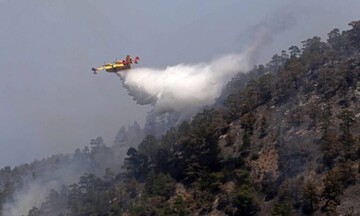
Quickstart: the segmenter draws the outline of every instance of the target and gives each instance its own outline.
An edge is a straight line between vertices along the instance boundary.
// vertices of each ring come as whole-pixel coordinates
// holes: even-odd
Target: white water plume
[[[209,63],[202,63],[191,65],[185,64],[181,64],[173,66],[169,66],[164,69],[140,68],[130,70],[124,73],[119,74],[123,82],[124,87],[128,90],[129,95],[133,97],[136,102],[141,105],[150,104],[154,107],[154,111],[160,113],[171,112],[175,112],[183,116],[189,117],[200,109],[214,104],[216,100],[220,95],[222,90],[228,81],[237,73],[249,71],[251,63],[251,57],[258,46],[254,46],[247,49],[244,53],[227,55]]]
[[[256,62],[260,49],[271,42],[273,35],[277,34],[293,25],[295,21],[293,14],[285,13],[281,13],[273,17],[269,17],[265,20],[249,29],[248,32],[243,34],[250,36],[252,42],[250,46],[241,53],[227,55],[207,63],[191,64],[180,64],[173,66],[169,66],[164,69],[142,68],[135,68],[125,72],[120,72],[119,75],[130,96],[139,104],[143,105],[148,104],[152,105],[156,113],[176,112],[182,118],[190,117],[204,107],[213,105],[223,89],[233,76],[239,73],[247,73]]]

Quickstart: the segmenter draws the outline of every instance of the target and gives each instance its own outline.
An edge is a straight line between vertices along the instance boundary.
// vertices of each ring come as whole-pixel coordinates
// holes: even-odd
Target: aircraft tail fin
[[[132,61],[129,54],[128,56],[127,54],[126,59],[126,61],[125,59],[127,67],[128,67],[130,70]]]
[[[139,57],[135,57],[134,62],[135,64],[139,64],[138,63],[140,59]]]

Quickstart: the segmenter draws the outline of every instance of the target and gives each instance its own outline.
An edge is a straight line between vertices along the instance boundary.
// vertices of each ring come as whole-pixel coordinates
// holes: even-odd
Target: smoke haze
[[[28,215],[29,210],[34,206],[39,207],[48,195],[51,189],[59,191],[63,185],[69,185],[77,181],[83,173],[89,170],[89,167],[80,161],[72,160],[69,162],[65,162],[59,163],[57,167],[52,166],[54,161],[48,160],[49,165],[47,166],[38,167],[34,166],[34,171],[27,176],[22,177],[25,183],[23,187],[18,186],[17,190],[13,196],[11,200],[7,200],[3,207],[3,211],[4,215],[11,216]],[[57,156],[58,160],[62,160],[61,156]]]
[[[0,60],[2,77],[0,81],[1,141],[3,150],[0,159],[0,165],[15,165],[58,152],[71,152],[77,147],[83,147],[95,135],[101,135],[111,141],[121,125],[143,119],[147,110],[133,103],[117,84],[113,76],[96,77],[91,75],[90,68],[100,62],[129,53],[135,53],[141,57],[146,68],[135,68],[128,72],[121,74],[121,80],[129,95],[139,104],[152,106],[157,113],[177,112],[184,118],[189,117],[202,108],[213,104],[228,80],[237,73],[246,73],[259,58],[267,59],[273,54],[313,35],[325,35],[334,27],[344,28],[347,22],[358,19],[358,1],[352,0],[345,4],[339,1],[316,1],[290,2],[285,0],[252,2],[240,1],[184,1],[178,2],[162,1],[158,4],[142,1],[123,2],[117,1],[83,1],[60,1],[48,3],[47,8],[33,2],[4,1],[0,3],[2,35]],[[15,195],[14,199],[5,206],[8,215],[24,215],[33,206],[39,206],[50,190],[75,182],[86,169],[75,164],[70,164],[56,173],[45,174]],[[307,14],[300,19],[293,30],[279,35],[272,40],[273,35],[294,26],[295,22],[292,11],[284,16],[277,10],[285,4],[290,4],[296,11],[302,5]],[[208,61],[212,56],[237,51],[241,48],[245,44],[244,52],[227,55]],[[205,59],[206,63],[176,64],[176,62],[199,62]],[[175,65],[158,69],[162,65]],[[277,18],[271,18],[274,14],[278,14]],[[254,43],[246,49],[246,44]],[[263,46],[268,44],[267,51]]]
[[[272,33],[277,33],[277,29],[291,20],[285,13],[298,17],[300,12],[302,17],[295,24],[291,23],[292,28],[277,35],[258,55],[254,54],[251,58],[266,62],[271,55],[307,38],[316,35],[326,38],[326,34],[334,27],[345,29],[347,23],[358,18],[359,1],[350,0],[345,4],[340,1],[291,1],[285,0],[263,1],[183,1],[175,2],[161,0],[157,2],[136,0],[129,2],[109,0],[103,1],[86,0],[72,1],[0,1],[1,50],[0,55],[1,74],[0,85],[0,130],[1,134],[0,139],[3,149],[0,159],[0,166],[9,165],[13,166],[57,153],[68,153],[87,144],[92,137],[101,135],[107,143],[111,143],[120,127],[137,121],[142,125],[147,112],[152,107],[136,105],[113,76],[105,75],[101,77],[92,75],[90,69],[115,58],[121,58],[128,53],[140,56],[143,64],[150,68],[163,68],[180,63],[193,66],[200,62],[206,62],[210,64],[213,57],[230,53],[240,53],[254,37],[249,30],[254,27],[261,28],[258,24],[276,26]],[[276,13],[279,19],[271,19]]]

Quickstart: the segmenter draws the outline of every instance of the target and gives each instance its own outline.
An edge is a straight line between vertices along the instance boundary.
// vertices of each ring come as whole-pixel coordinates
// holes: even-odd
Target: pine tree
[[[309,181],[303,186],[302,191],[302,209],[305,214],[311,215],[318,209],[319,201],[319,192],[315,185],[312,181]]]

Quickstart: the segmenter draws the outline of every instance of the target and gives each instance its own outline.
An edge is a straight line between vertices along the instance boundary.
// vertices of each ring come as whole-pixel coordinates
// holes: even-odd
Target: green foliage
[[[235,179],[236,179],[238,184],[241,185],[249,185],[251,181],[250,179],[250,175],[249,171],[248,171],[245,169],[236,169],[233,171],[235,175]]]
[[[255,114],[251,112],[249,113],[244,114],[241,118],[241,127],[248,133],[250,134],[248,135],[252,135],[253,133],[254,128],[254,124],[256,120]]]
[[[265,116],[262,116],[262,117],[260,121],[260,133],[259,138],[261,139],[265,137],[266,135],[267,137],[267,131],[268,125],[267,120]]]
[[[334,202],[337,206],[340,202],[339,197],[342,194],[343,188],[340,178],[336,169],[333,169],[328,172],[325,177],[323,181],[324,187],[324,189],[322,193],[322,198],[326,199],[326,203],[324,207],[323,205],[323,209],[327,209],[330,205],[333,206]]]
[[[147,157],[150,161],[154,161],[158,150],[160,147],[156,139],[153,135],[149,135],[145,137],[145,138],[140,144],[138,147],[138,151],[139,155],[143,155]]]
[[[226,99],[225,98],[224,104],[227,108],[229,111],[229,115],[225,117],[228,121],[232,121],[237,119],[240,117],[241,111],[240,100],[241,100],[238,94],[229,94]]]
[[[353,47],[353,49],[358,50],[360,47],[360,21],[353,21],[348,24],[348,25],[352,27],[352,29],[346,32],[345,33],[346,38],[349,40],[349,45],[350,43]]]
[[[337,173],[339,180],[342,184],[342,186],[346,188],[348,186],[356,184],[357,176],[356,167],[354,162],[350,161],[344,161],[346,162],[339,163],[339,165],[335,168],[335,172]]]
[[[92,174],[87,174],[81,177],[80,176],[79,186],[81,198],[81,212],[86,215],[103,215],[107,214],[109,210],[108,205],[109,196],[107,191],[103,184],[103,181],[99,178],[95,176]]]
[[[129,149],[123,165],[123,173],[119,173],[120,165],[108,167],[104,160],[112,161],[121,158],[113,152],[115,148],[105,146],[101,137],[91,140],[90,147],[75,151],[73,156],[56,157],[14,169],[6,168],[0,171],[1,182],[0,207],[8,200],[13,202],[13,195],[17,189],[28,182],[40,179],[44,163],[57,168],[62,162],[70,164],[72,159],[91,168],[91,173],[106,173],[102,179],[92,174],[84,174],[77,184],[69,185],[59,192],[52,190],[41,206],[30,209],[29,214],[34,216],[47,215],[51,216],[54,212],[65,215],[183,215],[190,215],[195,212],[205,215],[216,208],[228,215],[255,215],[259,212],[260,206],[255,199],[262,191],[266,201],[274,199],[274,208],[266,214],[279,215],[291,215],[295,211],[310,215],[316,213],[320,204],[325,204],[321,209],[329,215],[337,215],[336,208],[340,201],[340,196],[345,188],[357,183],[358,175],[356,168],[359,162],[359,135],[355,116],[357,99],[355,90],[357,87],[360,62],[358,55],[360,44],[360,21],[350,22],[351,29],[341,32],[336,28],[328,34],[327,44],[317,36],[303,41],[303,47],[291,46],[288,53],[284,51],[273,56],[269,64],[256,66],[249,73],[236,76],[227,86],[219,100],[224,102],[224,108],[207,109],[193,117],[192,121],[186,121],[162,135],[148,124],[148,129],[153,129],[156,136],[147,136],[138,147]],[[306,182],[301,189],[297,184],[284,184],[287,169],[279,169],[279,176],[275,177],[265,172],[265,176],[260,183],[255,185],[249,171],[254,161],[249,161],[246,155],[252,154],[251,160],[257,160],[257,142],[273,142],[267,135],[273,130],[268,125],[278,116],[271,116],[271,110],[281,110],[283,104],[292,105],[298,98],[302,99],[309,97],[311,106],[304,104],[305,108],[290,108],[290,122],[300,127],[302,121],[312,120],[306,132],[312,134],[308,138],[317,137],[321,133],[320,144],[326,171],[320,203],[320,193],[313,182]],[[133,146],[128,144],[130,136],[123,127],[117,136],[115,143],[116,148]],[[219,148],[218,141],[220,136],[225,134],[228,144],[222,153]],[[185,193],[175,194],[175,183],[185,183]],[[143,137],[137,125],[133,137]],[[333,114],[339,111],[339,107],[343,109],[336,119]],[[234,153],[227,153],[230,146],[234,147]],[[238,146],[239,133],[242,138],[242,145]],[[236,183],[235,190],[228,183]],[[280,167],[285,162],[278,158]],[[317,131],[317,125],[321,125],[321,132]],[[242,129],[237,131],[238,121]],[[258,134],[258,138],[251,135]],[[240,147],[240,152],[235,151]]]
[[[317,69],[326,62],[327,58],[325,55],[326,50],[328,49],[328,45],[326,43],[322,42],[321,43],[321,38],[316,36],[314,37],[306,40],[302,42],[303,44],[302,59],[306,62],[307,66],[306,64],[307,69],[314,70],[312,69]]]
[[[185,137],[189,135],[190,133],[190,125],[188,121],[183,121],[179,126],[177,130],[178,136],[181,137]]]
[[[65,215],[66,215],[67,211],[66,212],[68,200],[67,197],[67,190],[65,186],[63,186],[61,193],[59,193],[55,190],[51,190],[48,196],[45,201],[41,205],[39,210],[41,214],[40,215],[54,216]]]
[[[82,200],[82,194],[80,189],[78,185],[76,184],[71,184],[73,185],[69,185],[68,206],[68,208],[70,212],[74,215],[78,215],[81,213],[82,209],[82,203],[81,198]]]
[[[240,150],[241,151],[245,151],[249,148],[251,144],[250,137],[250,133],[245,130],[242,137],[242,142],[243,142],[241,147]]]
[[[284,200],[286,201],[279,202],[274,205],[274,209],[272,211],[271,215],[274,216],[289,216],[293,215],[292,212],[292,205],[290,201],[288,200]]]
[[[225,174],[222,172],[215,172],[211,173],[207,173],[202,176],[198,183],[198,188],[203,191],[205,190],[210,192],[215,193],[219,191],[220,190],[220,186],[224,183],[225,178]]]
[[[146,180],[145,185],[145,189],[148,195],[153,196],[160,196],[165,197],[167,200],[171,197],[174,192],[175,188],[175,183],[173,179],[168,175],[166,175],[162,173],[157,174],[157,176],[154,172],[150,172]]]
[[[253,193],[250,187],[246,185],[243,185],[238,188],[234,197],[231,201],[232,205],[236,207],[236,211],[234,215],[245,216],[256,215],[259,210],[259,207],[256,201],[255,201]]]
[[[299,59],[295,58],[290,58],[286,63],[284,67],[284,71],[283,73],[285,80],[291,84],[290,86],[297,90],[303,82],[305,69],[303,62]]]
[[[340,123],[340,127],[342,130],[344,136],[345,134],[345,136],[350,134],[350,128],[356,123],[355,119],[355,115],[354,115],[353,111],[347,110],[343,110],[340,115],[336,116],[343,121]]]
[[[318,208],[319,203],[320,201],[320,197],[318,189],[312,181],[308,181],[303,187],[302,190],[302,209],[304,213],[310,215],[314,213]]]
[[[161,144],[160,144],[163,149],[168,149],[173,151],[174,149],[175,144],[178,137],[178,134],[175,128],[172,128],[168,130],[162,138],[161,140]],[[184,133],[186,133],[185,130]]]
[[[323,162],[326,166],[330,168],[333,167],[335,159],[340,155],[340,147],[337,142],[336,137],[335,131],[331,130],[327,130],[325,131],[324,131],[323,135],[320,140],[321,147],[323,152]]]
[[[261,191],[266,195],[265,198],[266,201],[274,199],[278,192],[278,186],[274,179],[273,180],[273,176],[268,173],[265,173],[265,175],[261,183]]]
[[[266,66],[269,70],[269,71],[274,72],[278,72],[281,68],[282,70],[282,68],[285,63],[287,59],[287,56],[275,54],[275,56],[274,54],[269,62]]]
[[[145,206],[143,205],[133,205],[129,206],[129,215],[132,216],[143,216],[148,215],[147,212],[147,210]]]
[[[174,178],[183,178],[184,182],[188,184],[205,177],[206,173],[217,171],[220,164],[218,140],[218,137],[226,132],[226,124],[220,111],[206,110],[205,111],[196,115],[191,123],[191,127],[188,136],[180,138],[179,149],[181,153],[181,160],[180,158],[174,162],[180,166],[181,174]]]
[[[291,46],[289,49],[290,54],[290,58],[295,58],[299,57],[300,53],[301,55],[301,50],[296,46]]]
[[[334,29],[328,33],[328,37],[327,41],[329,45],[332,49],[339,50],[339,49],[341,46],[342,41],[340,32],[338,28],[336,28]]]
[[[294,183],[290,180],[283,182],[280,186],[278,190],[278,199],[274,206],[272,213],[273,216],[288,216],[293,215],[292,210],[293,212],[293,204],[294,196],[296,188],[294,188],[292,183]]]
[[[325,211],[327,216],[337,216],[339,215],[336,209],[338,204],[337,202],[333,200],[329,200],[326,204],[323,209],[323,211]]]
[[[145,155],[137,153],[139,152],[134,148],[130,148],[127,153],[128,157],[129,158],[125,158],[125,159],[123,167],[127,172],[128,177],[131,178],[135,178],[141,182],[145,179],[147,171],[148,165],[148,157]]]
[[[226,131],[227,125],[223,117],[224,117],[221,111],[215,110],[204,110],[204,111],[194,116],[194,117],[191,123],[191,135],[197,138],[197,139],[202,138],[202,139],[214,136],[216,137],[222,134]]]
[[[166,215],[173,216],[185,216],[190,214],[190,212],[188,209],[189,204],[182,196],[178,195],[177,195],[172,202],[171,201],[170,207],[167,208],[165,212],[164,210],[164,216]]]

